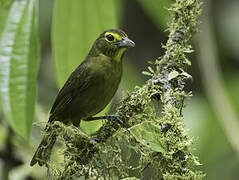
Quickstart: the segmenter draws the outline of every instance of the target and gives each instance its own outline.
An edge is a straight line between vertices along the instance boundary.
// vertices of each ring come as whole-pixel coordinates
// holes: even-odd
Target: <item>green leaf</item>
[[[88,53],[94,41],[104,30],[113,28],[117,28],[117,9],[118,3],[116,4],[117,1],[107,0],[102,1],[100,0],[73,0],[69,1],[63,0],[56,0],[55,2],[53,24],[53,42],[54,60],[55,60],[58,84],[61,87],[64,83],[72,71],[84,60]]]
[[[148,76],[152,77],[153,75],[153,74],[147,71],[142,71],[142,74]]]
[[[37,34],[37,17],[36,13],[37,7],[37,0],[22,0],[20,1],[14,1],[9,8],[8,13],[5,8],[6,15],[5,24],[0,26],[1,30],[0,45],[0,97],[0,101],[5,117],[11,126],[16,132],[27,140],[29,139],[32,122],[34,117],[34,113],[36,97],[36,83],[39,64],[39,48]],[[2,5],[0,11],[4,8]]]
[[[150,122],[143,122],[143,123],[136,125],[130,128],[130,131],[137,141],[145,146],[146,146],[157,152],[166,153],[166,145],[162,138],[161,129],[157,126]]]
[[[138,0],[142,7],[152,20],[159,28],[163,29],[167,28],[167,23],[170,22],[170,12],[165,8],[169,8],[172,2],[171,0]]]
[[[186,72],[184,71],[180,74],[183,76],[187,77],[188,79],[192,79],[192,76]]]
[[[168,80],[171,80],[175,78],[179,75],[179,72],[175,70],[174,70],[168,74]]]
[[[0,38],[5,25],[5,21],[7,17],[7,15],[12,3],[12,0],[0,0]]]

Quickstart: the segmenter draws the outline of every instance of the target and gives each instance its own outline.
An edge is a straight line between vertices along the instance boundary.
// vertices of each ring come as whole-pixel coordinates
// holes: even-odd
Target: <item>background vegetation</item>
[[[153,60],[164,53],[161,44],[165,44],[167,35],[165,31],[171,17],[165,7],[169,7],[172,1],[166,0],[159,1],[149,0],[112,1],[108,0],[91,2],[73,0],[69,2],[62,0],[53,1],[47,0],[35,1],[37,0],[0,0],[0,85],[1,101],[0,118],[1,122],[0,141],[0,172],[4,180],[9,175],[9,179],[40,178],[46,174],[45,170],[40,171],[38,167],[30,168],[29,162],[33,152],[33,147],[37,146],[41,138],[39,128],[47,119],[48,113],[59,87],[63,84],[67,76],[84,57],[97,35],[105,29],[117,27],[123,28],[136,43],[137,47],[128,52],[124,64],[124,76],[119,93],[116,97],[120,97],[121,92],[132,91],[135,85],[140,85],[147,79],[141,73],[148,66],[147,61]],[[207,175],[205,179],[239,179],[239,154],[238,125],[239,99],[238,92],[239,88],[238,77],[239,56],[238,51],[238,37],[239,27],[237,22],[239,9],[239,3],[235,0],[228,1],[224,0],[216,1],[212,0],[204,2],[202,19],[201,31],[193,41],[196,51],[191,56],[192,65],[189,69],[194,81],[188,84],[187,89],[192,89],[195,96],[187,101],[187,106],[184,112],[186,126],[190,129],[190,134],[196,138],[194,154],[198,155],[202,164],[201,168]],[[100,122],[82,124],[89,133],[95,130],[95,126],[100,126]],[[35,101],[35,84],[38,68],[40,67],[38,75],[38,97]],[[33,128],[30,135],[31,124],[33,119],[35,109],[35,119],[38,123]],[[10,57],[12,64],[9,64],[5,57]],[[40,36],[39,41],[34,37],[39,32]],[[11,83],[8,90],[4,88],[7,83]],[[40,40],[41,53],[38,50]],[[36,109],[34,106],[36,100]]]

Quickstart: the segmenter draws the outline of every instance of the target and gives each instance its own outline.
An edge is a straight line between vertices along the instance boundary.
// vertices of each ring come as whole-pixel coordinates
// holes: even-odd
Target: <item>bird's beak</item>
[[[133,41],[126,37],[125,36],[122,40],[117,43],[119,47],[130,48],[130,47],[134,47],[135,45],[135,43]]]

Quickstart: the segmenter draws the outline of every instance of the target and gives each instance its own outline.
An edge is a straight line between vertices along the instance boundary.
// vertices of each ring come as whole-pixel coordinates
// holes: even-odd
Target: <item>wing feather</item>
[[[59,114],[64,113],[64,112],[70,105],[76,96],[87,88],[89,83],[89,69],[85,60],[82,64],[80,64],[70,76],[60,91],[57,96],[50,112],[51,116],[56,116]],[[51,118],[49,119],[53,119],[55,118]]]

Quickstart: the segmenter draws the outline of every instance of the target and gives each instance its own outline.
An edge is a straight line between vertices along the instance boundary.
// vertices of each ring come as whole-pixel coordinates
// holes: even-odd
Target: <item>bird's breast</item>
[[[113,62],[112,64],[107,61],[104,63],[93,63],[90,67],[90,82],[88,86],[85,91],[78,95],[76,99],[74,104],[76,104],[77,110],[76,110],[83,118],[93,116],[105,108],[108,103],[110,102],[117,90],[121,79],[122,73],[122,64],[120,63],[117,64]]]

